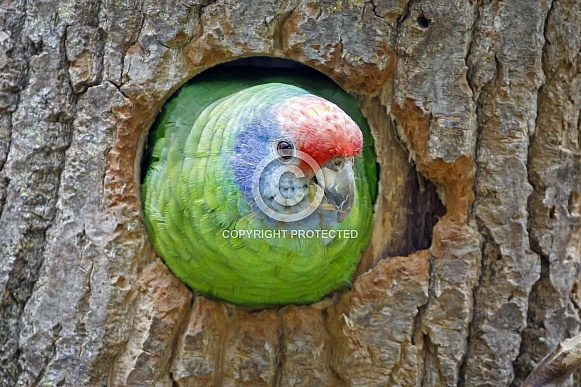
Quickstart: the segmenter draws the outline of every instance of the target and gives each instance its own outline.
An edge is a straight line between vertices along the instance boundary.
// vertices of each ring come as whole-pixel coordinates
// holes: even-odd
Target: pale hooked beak
[[[324,184],[318,183],[324,190],[324,195],[326,199],[326,203],[321,205],[323,209],[335,211],[337,220],[341,224],[350,214],[354,206],[355,194],[355,180],[353,168],[353,158],[347,159],[340,159],[341,163],[337,163],[337,159],[329,161],[321,170],[324,176]]]

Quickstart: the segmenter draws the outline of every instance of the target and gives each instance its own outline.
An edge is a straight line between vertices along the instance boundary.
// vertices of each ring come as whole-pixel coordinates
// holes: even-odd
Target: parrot
[[[377,168],[370,129],[354,98],[325,76],[300,70],[275,71],[271,69],[230,68],[225,71],[206,70],[182,86],[161,110],[150,130],[143,157],[141,195],[145,225],[156,252],[174,274],[193,291],[212,298],[247,307],[265,307],[292,304],[300,305],[314,303],[333,292],[349,288],[362,254],[369,242],[372,230],[373,206],[377,193]]]

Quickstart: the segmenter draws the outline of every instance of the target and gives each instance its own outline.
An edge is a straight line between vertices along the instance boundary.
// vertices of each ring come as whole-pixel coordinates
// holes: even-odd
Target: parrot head
[[[267,221],[310,223],[322,221],[326,225],[343,222],[350,214],[354,206],[356,194],[354,168],[355,159],[360,155],[363,144],[362,133],[356,123],[336,105],[322,98],[309,94],[289,98],[282,104],[268,109],[257,119],[251,121],[236,144],[234,162],[237,182],[255,213]]]

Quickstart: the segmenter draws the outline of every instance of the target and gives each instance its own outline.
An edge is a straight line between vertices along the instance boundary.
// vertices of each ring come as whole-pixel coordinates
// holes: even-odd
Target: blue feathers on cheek
[[[245,197],[249,205],[252,201],[252,181],[253,175],[260,162],[266,158],[271,156],[271,143],[282,135],[277,123],[270,119],[259,119],[246,126],[239,134],[234,147],[234,154],[231,160],[234,171],[234,177],[236,184]]]

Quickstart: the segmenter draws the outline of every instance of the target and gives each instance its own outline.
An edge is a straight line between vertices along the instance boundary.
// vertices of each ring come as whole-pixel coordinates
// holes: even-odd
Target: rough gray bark
[[[309,0],[211,1],[15,1],[0,3],[0,380],[2,385],[133,386],[292,385],[517,386],[559,342],[579,331],[581,244],[581,2],[577,0],[530,1]],[[139,195],[139,159],[147,131],[161,106],[184,82],[209,67],[235,58],[261,55],[294,59],[325,73],[358,98],[375,135],[381,182],[373,237],[352,290],[315,305],[258,311],[247,310],[196,296],[168,272],[152,250],[142,222]],[[430,216],[438,212],[434,186],[447,212],[433,228]]]

